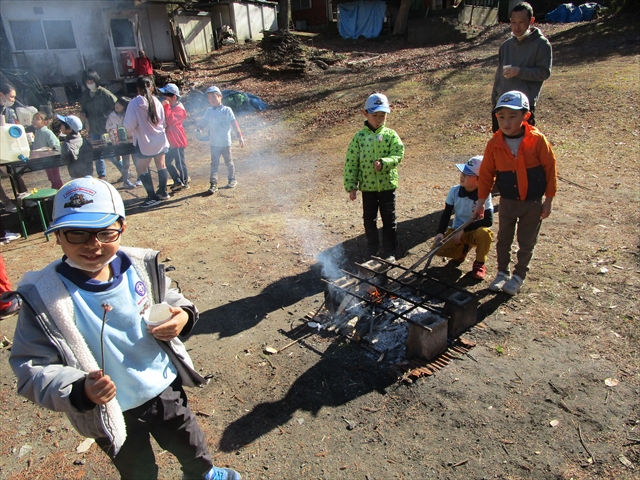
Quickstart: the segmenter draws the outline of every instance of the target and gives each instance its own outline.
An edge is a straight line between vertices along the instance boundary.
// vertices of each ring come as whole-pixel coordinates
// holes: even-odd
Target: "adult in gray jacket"
[[[81,435],[92,438],[112,460],[123,479],[157,480],[158,470],[150,441],[152,434],[161,447],[175,455],[181,463],[184,479],[202,479],[241,480],[234,470],[214,467],[206,445],[205,437],[189,407],[183,386],[203,385],[205,379],[194,370],[190,357],[178,337],[188,335],[198,318],[198,309],[175,289],[170,289],[163,266],[158,264],[158,252],[146,249],[120,247],[120,236],[126,229],[124,204],[116,189],[105,181],[85,176],[65,184],[55,196],[53,221],[46,233],[54,233],[65,255],[40,271],[27,273],[19,285],[18,292],[23,300],[10,357],[10,364],[18,379],[18,393],[39,405],[66,414],[74,427]],[[151,323],[150,308],[161,302],[167,302],[165,322]]]
[[[492,110],[503,93],[515,90],[525,93],[530,103],[530,111],[531,115],[528,122],[531,126],[535,125],[535,109],[543,83],[551,76],[552,60],[552,49],[551,44],[538,28],[532,26],[535,20],[533,9],[528,2],[520,2],[510,12],[510,22],[512,37],[502,43],[499,49],[498,62],[491,98]],[[492,125],[494,133],[498,131],[498,124],[495,116],[492,112]]]

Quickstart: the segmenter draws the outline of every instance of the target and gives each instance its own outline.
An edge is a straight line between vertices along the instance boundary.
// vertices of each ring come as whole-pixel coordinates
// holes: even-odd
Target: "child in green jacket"
[[[380,256],[389,261],[395,261],[397,248],[396,193],[398,185],[398,166],[404,155],[404,145],[396,132],[385,126],[387,115],[390,111],[389,102],[386,96],[376,92],[366,100],[363,113],[366,119],[363,129],[356,133],[348,147],[344,171],[344,186],[349,195],[350,200],[356,200],[358,190],[362,191],[363,203],[363,218],[369,254]],[[379,249],[379,239],[376,221],[379,210],[383,225],[382,242],[382,250]]]

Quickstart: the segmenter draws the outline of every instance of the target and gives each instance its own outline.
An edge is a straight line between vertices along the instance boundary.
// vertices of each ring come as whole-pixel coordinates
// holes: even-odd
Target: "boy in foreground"
[[[483,156],[475,156],[463,164],[455,164],[460,173],[460,179],[459,184],[452,187],[447,196],[438,228],[438,233],[434,240],[434,246],[445,237],[473,218],[474,211],[478,201],[478,177]],[[473,264],[471,274],[475,279],[484,280],[486,276],[486,268],[485,263],[492,244],[493,234],[490,228],[493,222],[493,208],[490,193],[484,204],[484,217],[471,223],[447,242],[437,251],[436,255],[445,257],[452,258],[454,263],[461,264],[465,261],[467,254],[471,247],[476,247],[476,259]],[[448,227],[451,216],[455,212],[452,228]]]
[[[545,136],[536,128],[526,123],[529,116],[529,102],[526,95],[518,91],[510,91],[500,97],[494,110],[500,128],[489,141],[486,147],[479,177],[478,198],[475,214],[480,218],[484,215],[484,203],[496,182],[501,192],[498,238],[496,246],[498,267],[498,274],[488,288],[493,291],[503,291],[511,296],[517,294],[523,285],[537,240],[542,221],[550,215],[557,185],[557,173],[555,156]],[[508,272],[511,259],[511,246],[516,235],[518,244],[517,259],[512,277]]]
[[[362,192],[363,204],[363,219],[369,255],[378,255],[394,263],[397,248],[396,193],[398,186],[398,166],[404,155],[404,146],[398,134],[393,130],[385,126],[387,116],[390,112],[389,102],[386,96],[380,93],[374,93],[367,98],[363,112],[365,119],[364,128],[355,134],[347,150],[344,172],[344,187],[352,201],[356,199],[358,189]],[[379,239],[376,221],[379,210],[383,225],[382,240],[382,251],[379,251]]]
[[[66,414],[74,427],[82,435],[93,439],[112,460],[123,479],[157,480],[158,471],[150,441],[151,433],[162,448],[174,454],[182,465],[183,479],[240,480],[240,475],[233,470],[214,467],[207,449],[205,439],[188,404],[183,386],[198,386],[206,381],[196,372],[183,344],[177,337],[188,335],[198,319],[198,309],[175,289],[170,289],[163,266],[158,264],[158,252],[146,249],[120,247],[121,235],[126,231],[125,210],[121,197],[112,185],[100,179],[86,177],[66,183],[54,198],[53,221],[47,232],[54,234],[65,256],[39,271],[26,273],[17,290],[23,301],[10,358],[11,367],[18,378],[18,393],[39,405]],[[169,303],[170,318],[157,326],[147,326],[151,306],[163,302]]]

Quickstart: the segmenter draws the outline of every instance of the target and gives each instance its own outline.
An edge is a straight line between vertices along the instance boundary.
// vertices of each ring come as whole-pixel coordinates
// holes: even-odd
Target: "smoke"
[[[322,276],[329,280],[334,280],[345,275],[340,269],[346,261],[343,245],[339,244],[329,249],[324,251],[317,255],[316,259],[321,268]]]

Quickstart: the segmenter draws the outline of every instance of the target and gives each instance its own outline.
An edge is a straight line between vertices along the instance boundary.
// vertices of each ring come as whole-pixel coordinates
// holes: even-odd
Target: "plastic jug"
[[[26,134],[23,126],[18,124],[0,124],[0,164],[9,163],[28,159],[30,152],[29,146]]]
[[[34,114],[38,112],[37,108],[32,106],[25,107],[16,107],[15,110],[18,121],[21,125],[28,126],[32,125],[32,119]]]

